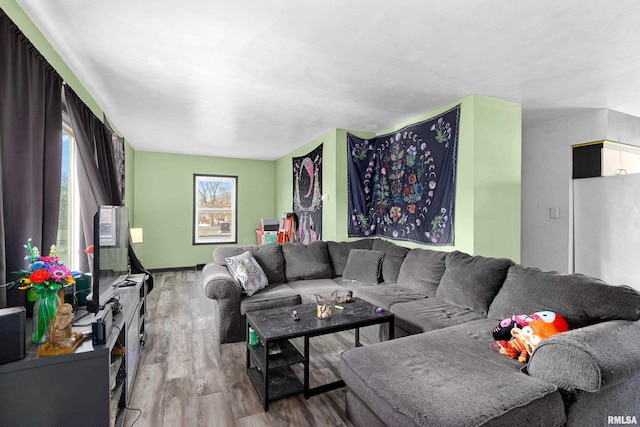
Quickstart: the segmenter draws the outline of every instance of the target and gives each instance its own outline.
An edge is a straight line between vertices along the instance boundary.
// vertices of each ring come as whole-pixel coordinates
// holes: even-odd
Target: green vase
[[[53,318],[55,316],[58,303],[57,291],[47,289],[43,290],[35,290],[36,295],[36,299],[33,310],[33,327],[32,342],[39,344],[45,343],[47,340],[47,330],[50,322]]]

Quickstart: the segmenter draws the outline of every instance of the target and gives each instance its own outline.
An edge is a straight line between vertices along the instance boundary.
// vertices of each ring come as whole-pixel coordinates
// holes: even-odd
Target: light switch
[[[559,208],[555,207],[551,207],[553,208],[549,208],[549,215],[550,219],[558,219],[559,217]]]

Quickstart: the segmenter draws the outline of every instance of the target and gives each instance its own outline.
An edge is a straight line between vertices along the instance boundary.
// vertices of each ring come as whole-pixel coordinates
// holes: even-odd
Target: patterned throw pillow
[[[239,255],[232,257],[225,258],[229,272],[241,288],[241,290],[249,297],[259,290],[265,288],[268,284],[267,278],[263,270],[256,260],[251,252],[247,251]]]

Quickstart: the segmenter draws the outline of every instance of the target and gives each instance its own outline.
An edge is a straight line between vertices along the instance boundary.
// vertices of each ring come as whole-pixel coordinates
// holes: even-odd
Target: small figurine
[[[64,349],[73,347],[79,339],[82,340],[82,333],[73,333],[71,329],[74,317],[72,305],[65,303],[58,306],[55,317],[53,318],[48,327],[47,336],[53,348],[60,349]]]

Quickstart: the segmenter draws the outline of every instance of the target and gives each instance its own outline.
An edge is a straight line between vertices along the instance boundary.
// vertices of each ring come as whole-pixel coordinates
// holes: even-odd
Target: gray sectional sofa
[[[348,416],[355,426],[426,426],[515,425],[570,426],[607,425],[612,420],[640,420],[640,293],[628,287],[609,285],[599,280],[577,274],[565,275],[520,265],[506,259],[473,256],[456,251],[448,253],[422,249],[408,249],[380,239],[367,239],[351,242],[317,242],[307,246],[296,244],[217,248],[212,262],[204,267],[202,276],[206,295],[218,301],[222,343],[244,340],[244,313],[251,310],[313,301],[314,292],[350,288],[354,295],[395,313],[395,339],[349,350],[342,353],[340,371],[347,388],[346,403]],[[567,320],[571,331],[543,340],[526,365],[490,350],[492,330],[497,321],[515,314],[526,314],[543,310],[555,311]],[[246,250],[251,250],[269,277],[270,286],[249,297],[243,296],[225,268],[224,257],[240,254]],[[370,251],[369,264],[382,257],[381,265],[366,266],[366,251]],[[371,279],[371,268],[379,275],[378,283]]]

